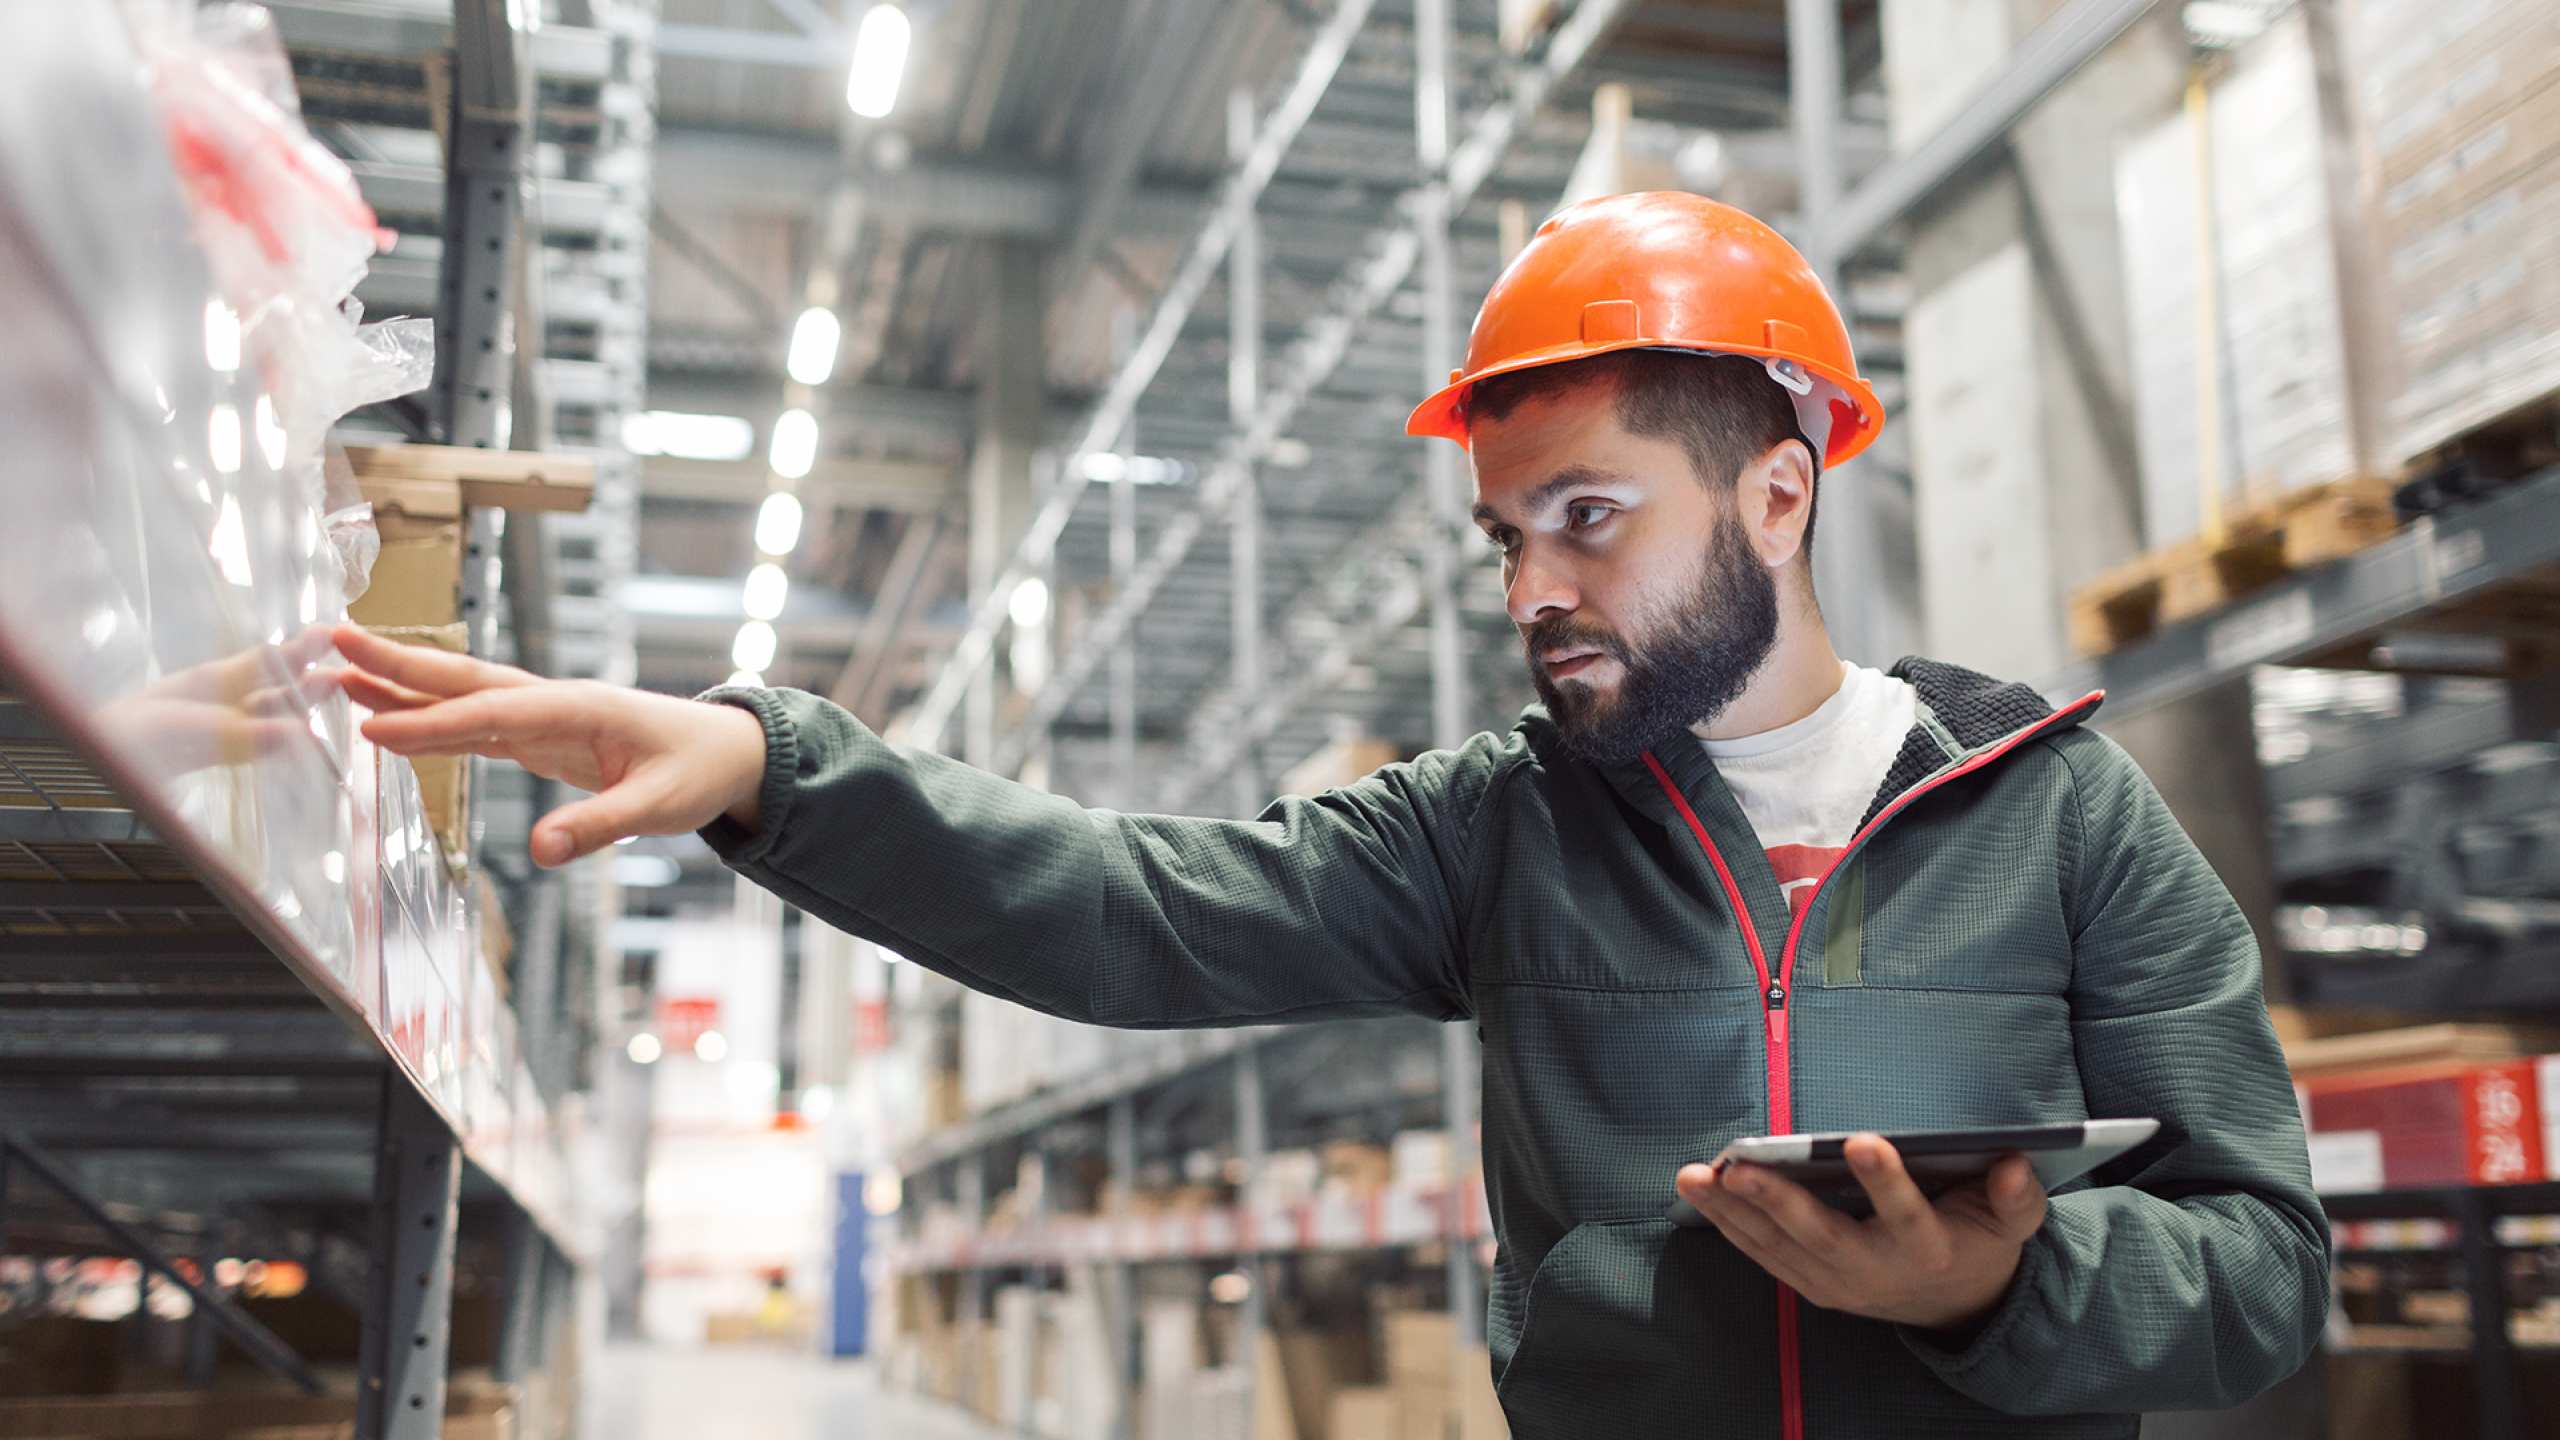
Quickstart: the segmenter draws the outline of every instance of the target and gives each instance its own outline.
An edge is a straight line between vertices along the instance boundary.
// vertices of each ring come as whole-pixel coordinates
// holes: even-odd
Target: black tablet
[[[2150,1139],[2160,1129],[2156,1119],[2098,1119],[2067,1125],[2005,1129],[1885,1133],[1923,1194],[1933,1197],[1983,1177],[1996,1162],[2011,1155],[2024,1154],[2047,1190],[2074,1178]],[[1762,1165],[1798,1183],[1835,1208],[1860,1217],[1872,1212],[1871,1202],[1846,1161],[1842,1147],[1849,1133],[1747,1137],[1730,1143],[1714,1161],[1741,1161]],[[1681,1225],[1704,1226],[1706,1218],[1684,1199],[1674,1199],[1666,1217]]]

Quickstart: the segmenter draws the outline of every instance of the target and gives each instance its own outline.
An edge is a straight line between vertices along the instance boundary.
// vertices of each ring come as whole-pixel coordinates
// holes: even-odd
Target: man
[[[1484,1039],[1485,1175],[1500,1246],[1488,1323],[1500,1394],[1519,1436],[2125,1436],[2141,1410],[2232,1405],[2294,1370],[2318,1335],[2327,1308],[2326,1239],[2247,924],[2130,760],[2081,724],[2097,697],[2055,713],[2031,690],[1915,659],[1887,674],[1842,665],[1827,641],[1808,577],[1818,473],[1870,440],[1882,418],[1819,282],[1774,232],[1713,201],[1660,194],[1593,201],[1551,219],[1487,299],[1464,370],[1413,421],[1470,447],[1480,528],[1502,549],[1508,602],[1544,701],[1515,726],[1243,823],[1091,812],[935,756],[889,747],[838,708],[794,691],[715,691],[704,704],[556,682],[342,632],[370,736],[397,751],[499,754],[598,793],[539,822],[535,855],[554,865],[625,835],[699,828],[730,864],[821,918],[988,992],[1076,1019],[1135,1028],[1309,1020],[1401,1010],[1475,1021]],[[1695,1164],[1750,1133],[2046,1125],[2096,1116],[2156,1116],[2158,1139],[2048,1198],[2021,1158],[1931,1204],[1872,1133],[1849,1150],[1876,1214],[1853,1221],[1767,1170]],[[1676,1227],[1663,1216],[1675,1188],[1713,1227]]]

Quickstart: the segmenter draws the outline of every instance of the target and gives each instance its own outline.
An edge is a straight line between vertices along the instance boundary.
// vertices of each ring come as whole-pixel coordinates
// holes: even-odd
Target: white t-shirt
[[[1843,662],[1842,686],[1814,712],[1789,724],[1751,736],[1700,741],[1760,838],[1792,912],[1800,914],[1820,880],[1848,847],[1917,719],[1917,694],[1911,684],[1879,671]]]

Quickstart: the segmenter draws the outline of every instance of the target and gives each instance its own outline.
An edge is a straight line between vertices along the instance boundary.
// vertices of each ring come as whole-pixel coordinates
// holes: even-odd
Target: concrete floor
[[[881,1391],[868,1364],[756,1347],[682,1349],[616,1344],[595,1355],[581,1412],[587,1440],[996,1440],[998,1432],[951,1408]]]

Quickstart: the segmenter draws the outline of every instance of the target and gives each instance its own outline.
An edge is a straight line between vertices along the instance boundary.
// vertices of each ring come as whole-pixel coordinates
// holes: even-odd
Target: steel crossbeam
[[[1292,347],[1284,378],[1269,387],[1251,423],[1231,433],[1188,507],[1169,520],[1124,590],[1093,618],[994,756],[998,772],[1019,764],[1034,738],[1047,728],[1178,567],[1211,521],[1224,514],[1256,462],[1264,458],[1347,354],[1354,335],[1405,283],[1421,258],[1426,217],[1459,214],[1557,84],[1579,67],[1624,8],[1626,0],[1587,0],[1554,35],[1542,60],[1516,74],[1510,96],[1480,116],[1450,153],[1446,168],[1405,195],[1397,208],[1406,218],[1374,236],[1365,261],[1345,280],[1334,309],[1307,324]],[[967,677],[948,666],[907,737],[918,744],[935,741]],[[982,598],[956,664],[988,620],[977,654],[989,647],[1011,585],[1001,583],[992,601]],[[1080,485],[1064,484],[1051,503],[1061,529]],[[937,708],[933,699],[950,686],[950,701]],[[1078,453],[1100,448],[1091,434]],[[1150,364],[1136,390],[1154,375]]]
[[[1285,97],[1264,122],[1247,157],[1228,178],[1206,224],[1165,289],[1135,347],[1118,370],[1061,470],[1054,490],[988,591],[974,599],[970,623],[908,727],[908,740],[937,747],[975,671],[990,652],[1014,587],[1041,570],[1089,482],[1083,460],[1115,448],[1141,397],[1153,382],[1202,295],[1231,250],[1245,213],[1253,207],[1340,68],[1375,0],[1343,0],[1313,40]],[[1079,645],[1080,681],[1108,649]],[[1220,511],[1235,485],[1230,476],[1218,501]],[[1018,757],[1023,747],[1009,741],[1002,751]]]

